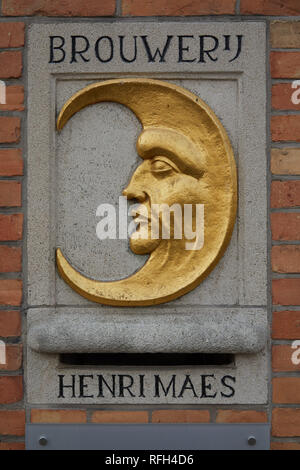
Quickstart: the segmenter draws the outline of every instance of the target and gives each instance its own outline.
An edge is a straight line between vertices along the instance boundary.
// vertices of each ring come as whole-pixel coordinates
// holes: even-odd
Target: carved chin
[[[130,239],[130,247],[133,253],[140,255],[149,254],[153,252],[158,246],[161,240],[157,239],[148,239],[134,238],[133,235]]]

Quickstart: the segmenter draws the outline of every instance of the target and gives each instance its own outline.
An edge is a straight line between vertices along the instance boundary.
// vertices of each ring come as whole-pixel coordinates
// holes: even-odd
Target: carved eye
[[[176,167],[168,160],[162,157],[158,157],[160,158],[156,158],[152,161],[151,168],[153,173],[160,174],[162,175],[171,173],[173,171],[178,171]]]

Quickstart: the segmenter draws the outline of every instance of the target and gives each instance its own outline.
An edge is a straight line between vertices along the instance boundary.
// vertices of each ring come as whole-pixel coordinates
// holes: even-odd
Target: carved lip
[[[134,216],[133,214],[132,216],[135,222],[138,217],[139,219],[139,221],[144,221],[149,222],[151,219],[151,217],[147,216],[143,213],[140,212],[138,208],[135,212]],[[149,214],[149,211],[148,212]]]

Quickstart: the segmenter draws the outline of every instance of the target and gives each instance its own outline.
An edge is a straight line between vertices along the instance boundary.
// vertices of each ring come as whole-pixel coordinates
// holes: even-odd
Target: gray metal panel
[[[26,448],[30,450],[163,450],[269,450],[270,430],[269,424],[133,424],[27,424],[26,429]],[[38,442],[42,436],[47,439],[46,445],[42,445]],[[248,442],[249,437],[255,438],[256,443],[251,445]]]

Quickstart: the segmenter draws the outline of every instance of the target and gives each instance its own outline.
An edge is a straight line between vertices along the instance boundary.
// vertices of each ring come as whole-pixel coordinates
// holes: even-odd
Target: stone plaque
[[[27,366],[28,402],[39,404],[63,403],[111,404],[198,404],[267,403],[267,364],[266,359],[267,313],[266,152],[265,25],[261,22],[236,23],[218,22],[96,22],[30,25],[28,66],[29,88],[28,145],[28,339]],[[203,246],[199,258],[180,264],[186,255],[179,250],[175,252],[173,264],[161,264],[149,271],[148,251],[138,247],[134,250],[127,235],[99,239],[100,206],[106,204],[117,208],[116,225],[120,229],[122,191],[129,188],[143,157],[145,165],[150,164],[153,147],[172,160],[174,153],[182,157],[172,170],[185,166],[184,174],[205,173],[207,165],[217,182],[209,200],[215,204],[215,224],[205,228]],[[196,354],[220,357],[222,363],[194,365],[145,365],[112,365],[90,364],[90,354]],[[136,284],[128,282],[123,289],[121,279],[135,279],[148,265],[147,276]],[[208,158],[214,152],[224,156],[223,167]],[[171,171],[163,158],[156,166],[159,173]],[[191,198],[192,184],[188,178],[184,184],[187,201]],[[224,239],[219,248],[212,241],[219,235]],[[200,159],[196,146],[203,145],[204,160]],[[60,355],[67,355],[75,360],[67,365]],[[204,267],[204,254],[211,253],[211,260]],[[78,353],[88,362],[75,363]],[[230,354],[232,359],[227,365],[221,359]],[[195,137],[200,128],[204,140]],[[235,166],[237,170],[237,195],[235,189]],[[163,143],[163,151],[157,141],[157,134]],[[167,253],[162,250],[159,260]]]

